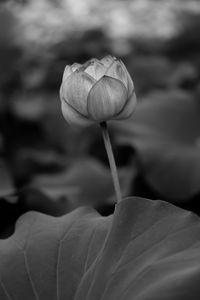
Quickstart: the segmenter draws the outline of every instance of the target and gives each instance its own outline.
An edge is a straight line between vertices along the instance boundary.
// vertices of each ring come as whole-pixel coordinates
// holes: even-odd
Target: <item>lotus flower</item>
[[[136,97],[133,82],[123,62],[111,56],[107,56],[100,60],[92,59],[82,65],[75,62],[72,66],[67,65],[64,71],[60,92],[60,96],[62,105],[62,112],[64,117],[68,123],[77,125],[86,126],[96,122],[98,123],[107,121],[113,119],[125,119],[130,117],[134,110],[136,105]]]

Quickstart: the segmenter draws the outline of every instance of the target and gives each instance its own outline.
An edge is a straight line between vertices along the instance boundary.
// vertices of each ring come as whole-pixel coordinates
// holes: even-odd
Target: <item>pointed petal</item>
[[[76,110],[82,114],[86,116],[88,115],[87,110],[87,97],[90,90],[96,81],[96,80],[86,73],[82,71],[76,71],[70,75],[62,84],[62,94],[66,102],[67,102]]]
[[[117,79],[122,81],[127,88],[127,78],[126,73],[122,67],[120,62],[118,61],[120,60],[115,60],[109,67],[106,71],[106,75]]]
[[[135,110],[137,101],[136,99],[136,95],[134,91],[131,96],[129,98],[127,102],[122,109],[119,114],[116,115],[113,119],[119,120],[122,119],[126,119],[130,117],[133,113]]]
[[[132,94],[135,88],[134,89],[134,84],[132,79],[126,67],[122,61],[120,60],[121,65],[124,70],[126,71],[127,79],[128,97],[129,95],[129,98]]]
[[[121,80],[127,89],[128,93],[128,95],[129,97],[132,93],[134,88],[133,86],[133,82],[125,66],[121,61],[117,60],[115,60],[110,66],[107,70],[105,74],[108,76],[110,76],[119,80]]]
[[[88,98],[88,113],[94,121],[100,122],[108,120],[112,118],[117,114],[118,114],[123,107],[127,100],[127,91],[125,87],[122,82],[116,79],[106,76],[104,76],[93,86],[89,93]]]
[[[113,62],[114,61],[117,59],[113,56],[109,55],[106,56],[102,59],[100,60],[102,64],[103,62],[104,66],[108,68]]]
[[[66,66],[63,73],[62,81],[64,81],[73,73],[72,69],[70,65],[66,65]]]
[[[84,126],[88,126],[92,124],[93,124],[93,122],[82,115],[78,112],[72,107],[64,100],[62,100],[61,103],[61,107],[62,113],[66,121],[71,125]]]
[[[78,63],[75,63],[71,65],[66,65],[65,69],[64,70],[62,81],[64,81],[75,71],[79,69],[82,65]]]
[[[103,76],[105,75],[106,69],[106,68],[103,63],[102,63],[96,59],[95,59],[91,60],[91,61],[89,65],[84,71],[97,80],[98,80]]]
[[[71,68],[73,72],[79,69],[82,65],[78,63],[74,63],[71,67]]]

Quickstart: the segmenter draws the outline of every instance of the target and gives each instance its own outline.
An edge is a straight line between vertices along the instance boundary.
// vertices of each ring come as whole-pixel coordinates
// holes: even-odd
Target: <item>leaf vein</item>
[[[63,235],[63,236],[59,241],[58,249],[57,254],[56,272],[56,288],[57,300],[60,300],[60,296],[59,283],[59,271],[60,261],[62,245],[73,226],[77,221],[78,220],[75,220],[70,224],[69,229],[68,227],[66,231]]]
[[[6,287],[3,282],[1,278],[0,279],[0,283],[2,287],[4,293],[8,299],[8,300],[12,300],[12,299],[8,292]]]
[[[34,283],[33,279],[32,279],[29,266],[27,256],[25,251],[23,251],[24,260],[27,273],[29,279],[33,292],[34,295],[36,300],[39,300],[39,296]]]

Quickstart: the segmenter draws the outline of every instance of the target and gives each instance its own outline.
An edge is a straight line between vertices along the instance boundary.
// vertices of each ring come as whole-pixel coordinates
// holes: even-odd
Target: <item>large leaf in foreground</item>
[[[73,299],[78,300],[133,300],[153,300],[157,299],[174,300],[198,300],[200,292],[200,221],[198,216],[162,201],[152,201],[141,198],[127,198],[117,206],[113,217],[102,217],[94,210],[90,208],[80,208],[65,216],[57,218],[38,213],[30,212],[26,214],[18,221],[15,233],[9,239],[0,241],[0,300],[40,299],[57,300]]]
[[[199,180],[200,176],[200,102],[190,94],[177,91],[172,91],[167,93],[154,93],[148,96],[146,100],[139,102],[136,112],[132,119],[119,125],[116,124],[118,131],[117,136],[121,143],[125,143],[131,145],[136,149],[144,170],[144,176],[149,185],[167,199],[175,201],[186,200],[200,192]]]

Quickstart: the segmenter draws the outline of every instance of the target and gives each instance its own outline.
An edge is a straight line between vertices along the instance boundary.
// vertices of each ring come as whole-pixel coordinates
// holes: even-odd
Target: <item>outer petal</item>
[[[127,100],[127,91],[123,83],[116,79],[106,76],[102,77],[92,88],[89,93],[88,98],[88,113],[92,119],[98,122],[106,121],[112,118],[117,114],[118,114],[125,104]]]
[[[73,72],[79,69],[79,67],[80,69],[82,65],[78,63],[74,63],[71,67],[71,68]]]
[[[108,68],[113,62],[114,61],[117,59],[113,56],[109,55],[106,56],[102,59],[100,60],[102,64],[103,62],[104,66]]]
[[[137,100],[136,99],[136,95],[134,91],[133,91],[132,95],[129,98],[127,102],[119,113],[120,114],[114,115],[116,116],[112,119],[120,120],[121,119],[126,119],[130,117],[133,113],[136,107]]]
[[[70,67],[70,65],[66,65],[65,69],[64,70],[62,81],[64,81],[75,71],[79,69],[82,65],[78,63],[76,63],[72,64]]]
[[[76,71],[70,75],[62,84],[62,94],[65,100],[69,104],[76,110],[85,116],[89,115],[88,114],[87,109],[87,97],[90,90],[96,81],[96,80],[86,73],[82,71]]]
[[[120,60],[121,65],[124,70],[125,70],[127,77],[127,82],[128,92],[128,96],[131,96],[134,90],[134,84],[132,79],[126,67],[122,61]]]
[[[84,126],[88,126],[92,124],[93,122],[82,115],[78,112],[72,107],[64,100],[62,100],[61,103],[61,107],[62,113],[66,121],[71,125]]]
[[[66,65],[66,67],[65,67],[62,79],[62,82],[66,80],[73,72],[71,66],[70,65]]]
[[[95,59],[91,60],[91,61],[89,65],[84,71],[97,80],[98,80],[103,76],[105,75],[106,69],[106,68],[103,63],[102,63],[96,59]]]
[[[126,87],[128,91],[128,95],[129,97],[132,93],[134,88],[132,79],[131,78],[126,68],[122,62],[118,60],[115,60],[110,66],[107,70],[105,74],[108,76],[115,78],[122,81]]]

